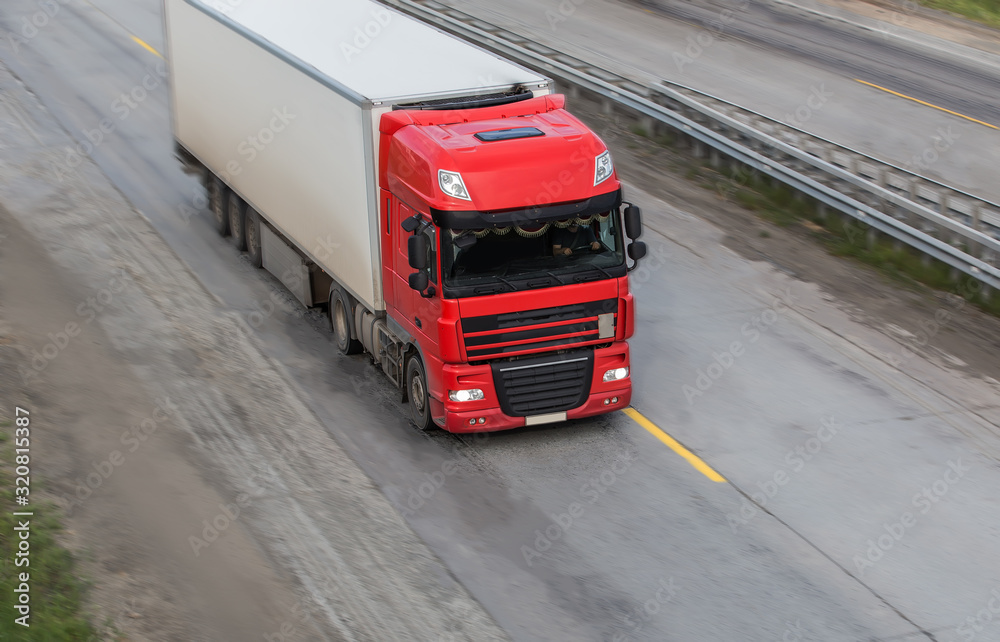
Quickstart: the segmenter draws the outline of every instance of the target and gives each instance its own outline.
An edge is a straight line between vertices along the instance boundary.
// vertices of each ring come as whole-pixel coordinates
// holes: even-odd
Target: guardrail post
[[[656,124],[652,117],[648,116],[641,116],[638,124],[642,131],[650,138],[655,138],[656,128]]]

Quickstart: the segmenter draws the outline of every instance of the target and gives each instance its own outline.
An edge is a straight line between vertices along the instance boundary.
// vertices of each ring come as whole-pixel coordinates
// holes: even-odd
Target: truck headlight
[[[449,391],[449,399],[454,402],[458,402],[475,401],[484,399],[484,392],[480,389],[467,389],[463,390],[455,390]]]
[[[603,376],[603,382],[611,382],[621,380],[625,378],[629,375],[629,367],[619,367],[621,368],[611,369],[606,371]]]
[[[459,199],[472,201],[468,192],[461,176],[458,172],[454,172],[443,170],[439,170],[438,175],[440,188],[445,194]]]
[[[595,178],[594,185],[596,186],[609,178],[613,172],[613,163],[611,157],[610,151],[606,151],[595,158]]]

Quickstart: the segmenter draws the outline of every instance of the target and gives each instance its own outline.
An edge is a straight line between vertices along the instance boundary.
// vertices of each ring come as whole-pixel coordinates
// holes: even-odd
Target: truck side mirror
[[[427,260],[429,249],[428,240],[426,236],[422,234],[418,234],[408,238],[408,260],[410,267],[419,270],[424,270],[427,266]]]
[[[645,243],[641,241],[634,241],[628,245],[627,251],[629,256],[633,261],[637,262],[645,256],[647,252],[647,247]]]
[[[642,234],[641,212],[640,207],[630,204],[625,208],[624,215],[624,219],[626,235],[633,240],[638,238]]]
[[[408,233],[411,233],[419,227],[421,222],[421,219],[419,215],[415,215],[402,221],[401,225],[402,229]]]
[[[421,293],[426,290],[429,284],[429,279],[427,273],[423,271],[418,271],[409,275],[408,280],[409,287],[414,290],[421,292]]]

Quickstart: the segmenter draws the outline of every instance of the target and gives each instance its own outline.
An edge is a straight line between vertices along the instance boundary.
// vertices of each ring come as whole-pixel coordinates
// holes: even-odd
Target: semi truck
[[[609,150],[593,131],[566,110],[564,96],[555,93],[552,80],[373,1],[361,0],[163,0],[174,148],[186,170],[203,177],[212,227],[246,253],[249,262],[275,275],[305,306],[324,306],[337,347],[346,355],[366,352],[399,390],[413,423],[422,430],[437,426],[452,432],[495,431],[596,415],[624,408],[631,400],[629,337],[633,334],[636,313],[627,274],[644,255],[639,207],[625,201]]]

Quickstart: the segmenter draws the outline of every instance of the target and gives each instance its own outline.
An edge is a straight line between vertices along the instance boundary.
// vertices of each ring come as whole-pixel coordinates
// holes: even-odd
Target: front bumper
[[[583,403],[565,412],[533,417],[509,416],[501,409],[490,366],[478,366],[447,364],[443,367],[446,390],[469,388],[481,388],[484,392],[485,399],[472,402],[452,402],[447,399],[433,404],[435,422],[445,430],[455,433],[490,432],[559,421],[565,416],[566,420],[598,415],[621,409],[629,405],[631,397],[631,377],[608,383],[603,382],[603,373],[609,369],[629,366],[629,350],[626,342],[617,342],[606,348],[594,349],[594,365],[589,392]]]

